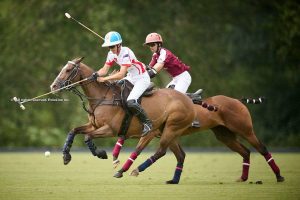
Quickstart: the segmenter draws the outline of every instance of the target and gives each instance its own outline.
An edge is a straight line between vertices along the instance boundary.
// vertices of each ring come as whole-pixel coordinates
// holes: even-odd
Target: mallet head
[[[65,16],[70,19],[71,17],[72,16],[68,13],[65,13]]]
[[[20,108],[23,110],[25,110],[25,106],[22,104],[20,104]]]
[[[13,101],[14,101],[19,104],[21,109],[24,110],[25,110],[25,106],[19,101],[17,97],[13,97]]]

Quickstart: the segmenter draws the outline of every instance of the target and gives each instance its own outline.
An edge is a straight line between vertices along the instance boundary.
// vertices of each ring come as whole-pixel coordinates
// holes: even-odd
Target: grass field
[[[151,153],[143,153],[136,161],[131,169],[120,179],[112,178],[115,171],[112,167],[111,158],[107,160],[101,160],[86,153],[76,152],[72,154],[73,159],[67,167],[63,165],[61,153],[52,153],[50,157],[46,158],[43,151],[33,153],[0,153],[0,200],[28,199],[33,200],[38,199],[91,200],[114,199],[131,200],[136,199],[140,200],[147,199],[177,200],[202,199],[208,200],[215,199],[249,199],[253,200],[266,199],[291,200],[300,199],[300,153],[274,153],[273,156],[281,169],[283,175],[287,180],[283,183],[277,183],[274,175],[262,156],[253,152],[251,156],[251,164],[249,180],[244,183],[238,183],[234,180],[241,175],[241,157],[234,153],[220,153],[188,152],[180,185],[167,185],[163,182],[172,178],[176,162],[175,157],[169,153],[137,177],[128,176],[132,169],[149,157]],[[129,154],[125,152],[119,156],[122,162],[126,160]],[[263,181],[262,185],[254,183],[259,180]]]

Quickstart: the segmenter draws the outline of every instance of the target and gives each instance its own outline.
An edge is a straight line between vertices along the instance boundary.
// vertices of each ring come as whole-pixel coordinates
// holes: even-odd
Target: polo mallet
[[[44,96],[58,92],[62,90],[78,84],[82,82],[86,81],[90,79],[90,77],[88,77],[79,81],[63,87],[59,89],[49,92],[33,98],[27,100],[21,101],[16,97],[12,97],[13,101],[19,104],[21,109],[24,110],[25,110],[25,106],[23,104],[34,100],[40,98]]]
[[[91,32],[103,40],[104,40],[104,38],[89,28],[77,20],[72,17],[69,13],[65,13],[65,15],[68,19],[72,19],[73,20],[83,27]]]

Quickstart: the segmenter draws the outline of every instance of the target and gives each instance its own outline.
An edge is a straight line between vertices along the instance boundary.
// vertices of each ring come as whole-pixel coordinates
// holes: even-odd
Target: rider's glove
[[[149,65],[144,65],[146,66],[146,70],[150,70],[152,67]]]
[[[150,78],[154,78],[156,76],[157,72],[154,68],[147,70],[148,74],[149,74]]]
[[[90,79],[93,80],[97,80],[97,79],[99,76],[98,72],[94,72],[91,76]]]
[[[122,86],[125,82],[125,80],[123,79],[119,80],[117,80],[116,83],[118,86]]]

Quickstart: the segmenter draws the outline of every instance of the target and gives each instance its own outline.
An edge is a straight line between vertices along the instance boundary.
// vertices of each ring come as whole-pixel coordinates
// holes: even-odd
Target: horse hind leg
[[[140,138],[139,142],[138,143],[134,152],[132,152],[130,156],[124,164],[121,169],[117,171],[117,172],[114,176],[115,178],[119,178],[123,177],[123,173],[127,171],[131,166],[135,160],[140,154],[143,150],[155,136],[156,135],[158,131],[153,131],[155,132],[151,132],[145,136]],[[129,175],[134,176],[138,176],[138,173],[135,173],[133,172]]]
[[[170,144],[169,148],[174,154],[177,160],[177,164],[175,170],[174,175],[172,180],[166,181],[166,184],[177,184],[179,183],[183,168],[183,166],[185,158],[185,153],[179,144],[177,140],[176,140]]]
[[[184,128],[180,129],[173,127],[174,128],[166,127],[165,127],[163,131],[163,132],[162,136],[160,140],[159,147],[155,154],[148,159],[140,165],[139,165],[137,169],[133,170],[132,174],[137,174],[138,176],[139,172],[141,172],[145,170],[149,167],[159,159],[165,155],[168,147],[175,139],[176,141],[176,135],[180,135],[180,132],[182,132]]]
[[[244,136],[247,141],[262,155],[263,155],[268,164],[271,168],[275,175],[277,180],[277,182],[282,182],[285,180],[283,176],[281,176],[280,170],[271,154],[267,149],[265,145],[260,142],[257,138],[254,132],[252,131],[246,136]]]
[[[166,153],[167,147],[159,147],[155,154],[145,161],[145,162],[138,166],[138,168],[132,171],[134,172],[130,173],[133,175],[135,174],[139,174],[139,172],[143,172],[145,170],[158,160],[159,158],[163,157]]]
[[[243,162],[242,173],[241,177],[236,180],[239,182],[243,182],[247,180],[248,178],[249,171],[250,165],[250,150],[248,149],[237,140],[236,134],[231,131],[227,128],[222,126],[219,126],[212,129],[217,139],[222,142],[233,151],[239,153],[243,158]]]

